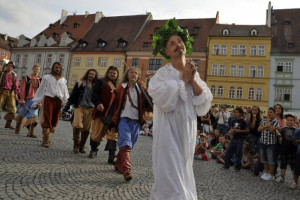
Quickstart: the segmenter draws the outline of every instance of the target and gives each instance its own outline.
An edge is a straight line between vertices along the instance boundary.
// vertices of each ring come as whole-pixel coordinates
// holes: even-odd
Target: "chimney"
[[[102,17],[104,17],[103,13],[101,12],[96,12],[95,16],[95,20],[94,23],[98,23]]]
[[[267,27],[271,28],[271,14],[272,10],[271,3],[270,1],[268,4],[268,9],[266,15],[266,23]]]
[[[8,35],[6,34],[4,34],[4,40],[7,41],[8,39]]]
[[[62,24],[66,21],[68,13],[67,11],[63,9],[61,15],[60,25],[61,24]]]
[[[89,14],[89,12],[87,11],[85,11],[85,19]]]

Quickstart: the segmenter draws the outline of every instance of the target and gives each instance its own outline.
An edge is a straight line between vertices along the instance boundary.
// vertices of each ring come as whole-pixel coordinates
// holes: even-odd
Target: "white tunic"
[[[69,97],[68,89],[66,83],[66,79],[62,77],[58,80],[56,80],[51,74],[43,76],[42,81],[33,99],[33,105],[36,105],[44,101],[44,96],[48,96],[53,98],[56,97],[60,98],[62,102],[62,106],[66,104]]]
[[[193,170],[193,161],[194,149],[196,142],[197,120],[197,114],[200,116],[205,115],[209,110],[211,106],[211,102],[213,97],[205,82],[201,80],[198,73],[196,73],[196,79],[204,91],[198,96],[194,96],[192,87],[189,83],[186,87],[179,72],[169,63],[157,71],[150,81],[148,91],[153,99],[154,107],[153,120],[153,136],[152,159],[154,178],[150,200],[197,200],[197,194]]]

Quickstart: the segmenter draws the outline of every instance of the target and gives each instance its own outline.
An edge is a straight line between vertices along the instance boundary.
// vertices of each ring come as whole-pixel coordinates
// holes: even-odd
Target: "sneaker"
[[[267,181],[274,181],[275,179],[275,177],[270,174],[268,174],[266,180]]]
[[[290,186],[291,189],[297,189],[298,186],[294,181]]]
[[[274,180],[279,183],[285,182],[284,181],[284,177],[283,176],[279,176]]]
[[[266,178],[268,174],[269,173],[263,172],[262,176],[260,178],[264,180],[266,180]]]

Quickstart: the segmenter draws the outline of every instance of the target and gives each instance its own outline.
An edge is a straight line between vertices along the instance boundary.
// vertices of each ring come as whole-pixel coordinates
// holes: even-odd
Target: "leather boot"
[[[11,126],[12,119],[13,121],[15,119],[15,117],[14,113],[7,113],[4,117],[4,118],[6,121],[5,128],[11,129],[13,130],[16,129]]]
[[[20,133],[21,127],[24,121],[24,118],[20,116],[17,116],[16,120],[16,124],[15,133],[18,134]]]
[[[73,139],[74,143],[73,148],[74,153],[78,153],[79,152],[80,142],[79,140],[80,130],[79,128],[73,128]]]
[[[85,146],[87,139],[89,135],[89,132],[87,131],[83,132],[81,132],[81,137],[79,151],[81,153],[86,153]]]
[[[107,143],[105,149],[105,151],[109,151],[108,164],[116,165],[115,164],[115,160],[114,162],[116,149],[117,146],[117,142],[113,140],[109,140],[108,138]]]
[[[14,130],[16,129],[12,127],[11,124],[12,120],[7,120],[5,126],[5,128],[13,130]]]
[[[38,137],[34,134],[34,130],[36,126],[37,125],[31,124],[33,125],[30,125],[28,129],[28,133],[27,137],[37,138]]]
[[[122,149],[120,149],[116,157],[115,165],[115,169],[118,173],[123,174],[121,163],[121,153]]]
[[[100,144],[100,142],[97,142],[93,140],[92,139],[90,136],[90,142],[91,150],[88,156],[88,158],[92,158],[96,157],[98,151],[98,147]]]
[[[131,172],[131,161],[130,156],[131,148],[128,146],[122,147],[123,150],[120,152],[122,152],[121,157],[121,161],[123,176],[125,181],[130,181],[132,179]]]
[[[43,128],[43,139],[42,146],[47,147],[47,149],[50,145],[50,128]]]

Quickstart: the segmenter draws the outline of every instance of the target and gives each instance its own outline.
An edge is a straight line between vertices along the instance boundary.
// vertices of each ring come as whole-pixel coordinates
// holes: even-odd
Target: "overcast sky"
[[[169,19],[174,17],[179,18],[214,18],[219,10],[219,15],[220,23],[251,24],[265,24],[266,12],[269,0],[0,0],[0,33],[6,33],[11,36],[16,37],[22,34],[30,38],[33,37],[48,27],[48,25],[60,19],[62,9],[68,10],[68,15],[75,13],[79,15],[84,14],[86,10],[90,13],[94,13],[101,10],[105,16],[114,16],[127,15],[144,14],[151,11],[154,19]],[[300,8],[300,0],[273,0],[271,2],[274,9]]]

